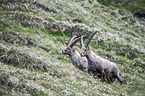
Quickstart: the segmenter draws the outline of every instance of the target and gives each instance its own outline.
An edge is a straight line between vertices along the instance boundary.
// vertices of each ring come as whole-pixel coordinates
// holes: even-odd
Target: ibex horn
[[[83,41],[84,34],[83,36],[82,34],[81,39],[81,47],[84,48],[85,47]]]
[[[71,47],[72,47],[82,38],[80,37],[77,38],[73,41],[72,42],[70,46]]]
[[[85,45],[86,49],[87,48],[92,38],[98,31],[94,31],[96,32],[93,32],[87,40],[86,44]]]
[[[72,44],[72,40],[78,36],[74,35],[69,41],[68,45],[66,46],[70,46]]]
[[[80,37],[77,38],[73,41],[72,42],[70,46],[71,47],[72,47],[82,38]],[[83,37],[88,37],[85,35],[83,35]]]

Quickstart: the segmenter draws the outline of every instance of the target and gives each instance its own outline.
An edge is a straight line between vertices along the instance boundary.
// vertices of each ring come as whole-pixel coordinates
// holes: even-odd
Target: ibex
[[[101,76],[101,81],[104,76],[105,82],[107,77],[108,82],[111,83],[111,80],[109,79],[115,80],[116,78],[120,81],[121,85],[124,83],[120,76],[120,74],[121,74],[119,69],[117,65],[115,63],[111,62],[108,60],[104,59],[99,56],[95,55],[96,54],[92,51],[90,51],[88,46],[92,38],[96,33],[95,31],[94,34],[93,32],[89,38],[88,38],[86,43],[84,47],[83,40],[83,36],[81,36],[81,44],[82,42],[81,46],[82,44],[81,52],[81,56],[85,56],[87,58],[88,62],[88,72],[99,72]]]
[[[81,44],[82,42],[81,46],[82,44],[81,52],[81,56],[84,57],[85,56],[87,58],[88,62],[88,73],[91,75],[95,75],[93,76],[100,75],[101,80],[104,81],[104,79],[107,83],[106,74],[101,63],[97,62],[99,61],[97,60],[95,55],[94,52],[89,50],[87,46],[89,44],[89,42],[93,36],[94,36],[96,32],[95,32],[92,34],[91,35],[88,39],[86,45],[86,46],[84,46],[83,41],[84,34],[82,37],[81,35]]]
[[[63,54],[65,54],[69,55],[69,57],[73,65],[77,68],[81,70],[86,72],[87,70],[88,65],[88,61],[87,61],[86,57],[81,57],[79,53],[79,52],[76,51],[73,47],[81,38],[81,37],[76,38],[76,37],[78,36],[73,36],[70,40],[65,50],[62,51]],[[74,40],[73,42],[74,37],[75,38],[77,39]]]

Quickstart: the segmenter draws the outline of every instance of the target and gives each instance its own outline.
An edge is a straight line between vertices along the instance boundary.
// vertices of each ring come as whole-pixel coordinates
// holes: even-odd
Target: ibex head
[[[75,34],[69,41],[69,42],[65,50],[62,51],[63,54],[70,54],[76,50],[73,48],[72,48],[81,38],[81,37],[76,38],[77,37]],[[74,40],[73,42],[74,37],[75,38],[77,39]]]
[[[89,46],[88,46],[90,42],[93,37],[98,31],[97,31],[93,33],[92,33],[87,40],[86,44],[84,46],[83,41],[83,39],[84,35],[81,36],[81,47],[82,45],[81,50],[81,55],[82,57],[87,55],[89,51]]]

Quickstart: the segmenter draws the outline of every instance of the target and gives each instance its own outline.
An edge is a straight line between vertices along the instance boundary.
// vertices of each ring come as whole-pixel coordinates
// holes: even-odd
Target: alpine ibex
[[[95,31],[94,34],[93,32],[89,38],[88,38],[86,43],[84,47],[83,40],[83,35],[81,38],[82,47],[81,50],[81,56],[85,56],[87,58],[88,62],[88,72],[94,73],[95,72],[99,72],[101,76],[101,81],[104,76],[105,82],[107,77],[108,82],[111,83],[111,80],[110,79],[114,80],[113,81],[117,78],[120,82],[122,84],[124,83],[120,76],[120,74],[121,74],[119,69],[117,65],[115,63],[111,62],[108,60],[104,59],[99,56],[95,55],[96,54],[92,51],[90,51],[88,46],[92,38],[96,33]]]
[[[88,48],[90,47],[87,47],[91,39],[95,34],[97,32],[95,32],[92,34],[91,35],[88,39],[86,44],[84,47],[83,40],[84,35],[82,36],[81,37],[81,44],[82,42],[81,46],[82,44],[81,52],[81,56],[84,57],[85,56],[87,58],[88,62],[88,73],[91,75],[95,75],[93,76],[100,75],[101,80],[104,81],[104,79],[107,83],[106,74],[103,68],[103,65],[101,63],[100,64],[96,58],[96,56],[92,50],[91,52]]]
[[[78,36],[73,36],[70,40],[65,50],[62,51],[63,54],[65,54],[69,55],[69,57],[73,65],[77,68],[81,70],[86,72],[87,70],[88,65],[88,61],[87,61],[86,57],[81,57],[78,51],[76,51],[73,47],[81,38],[81,37],[76,38],[76,37]],[[73,42],[74,37],[75,38],[77,39],[74,40]]]

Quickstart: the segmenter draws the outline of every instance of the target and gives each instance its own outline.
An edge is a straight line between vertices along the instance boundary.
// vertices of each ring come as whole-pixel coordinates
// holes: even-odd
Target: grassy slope
[[[134,14],[137,13],[144,14],[145,10],[145,1],[143,0],[106,0],[108,1],[104,0],[99,0],[97,1],[107,6],[111,6],[109,5],[115,6],[121,8],[125,8],[125,9],[130,11]]]
[[[0,75],[0,94],[7,95],[25,95],[29,94],[36,95],[101,95],[144,95],[145,93],[144,89],[145,83],[145,43],[145,22],[138,19],[134,17],[130,12],[123,9],[117,9],[114,7],[107,7],[101,4],[96,1],[91,2],[87,2],[84,0],[67,0],[67,2],[58,0],[36,0],[36,2],[28,0],[12,0],[9,2],[2,0],[0,7]],[[109,60],[116,63],[120,69],[122,73],[122,78],[125,79],[125,84],[121,86],[118,81],[118,84],[107,84],[100,81],[91,77],[87,74],[75,68],[70,62],[67,56],[60,53],[66,46],[65,42],[69,40],[71,34],[85,34],[83,33],[89,34],[97,29],[101,31],[94,37],[89,47],[100,56]],[[80,47],[78,42],[77,46]]]

